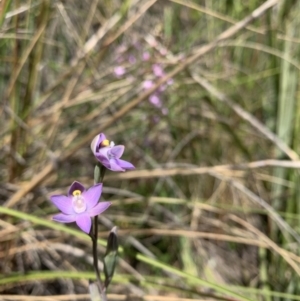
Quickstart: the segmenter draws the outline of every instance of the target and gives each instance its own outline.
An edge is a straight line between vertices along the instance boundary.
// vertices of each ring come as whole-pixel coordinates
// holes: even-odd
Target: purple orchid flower
[[[135,168],[131,163],[120,159],[124,151],[125,147],[122,145],[115,145],[113,141],[110,142],[103,133],[98,134],[93,140],[91,144],[91,149],[98,161],[108,169],[115,171],[121,171],[130,170]]]
[[[106,210],[111,204],[110,202],[98,202],[100,198],[102,191],[102,183],[97,184],[86,190],[82,184],[76,181],[70,186],[67,196],[63,195],[52,195],[50,198],[52,202],[62,213],[53,216],[52,220],[63,223],[68,223],[75,222],[82,231],[89,233],[91,229],[91,218],[100,214]]]

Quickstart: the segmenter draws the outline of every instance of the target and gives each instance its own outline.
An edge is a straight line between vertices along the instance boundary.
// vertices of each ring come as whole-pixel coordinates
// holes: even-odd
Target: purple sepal
[[[72,196],[72,195],[75,190],[80,190],[78,191],[84,192],[85,190],[84,186],[79,182],[75,181],[71,184],[71,185],[68,192],[68,196]]]

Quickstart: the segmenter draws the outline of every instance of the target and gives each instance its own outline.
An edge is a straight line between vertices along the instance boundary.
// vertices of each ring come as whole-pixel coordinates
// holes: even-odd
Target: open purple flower
[[[98,202],[100,198],[102,191],[102,183],[97,184],[86,190],[82,184],[76,181],[70,186],[67,196],[63,195],[52,195],[50,198],[52,202],[62,213],[55,215],[52,219],[58,222],[64,223],[68,223],[75,222],[82,231],[89,233],[91,229],[91,218],[100,214],[106,210],[111,204],[110,202]]]
[[[101,133],[95,137],[91,143],[91,147],[92,151],[99,162],[107,168],[113,171],[121,171],[130,170],[135,168],[131,163],[120,159],[124,151],[125,147],[122,145],[115,145],[114,142],[107,140],[105,134]]]

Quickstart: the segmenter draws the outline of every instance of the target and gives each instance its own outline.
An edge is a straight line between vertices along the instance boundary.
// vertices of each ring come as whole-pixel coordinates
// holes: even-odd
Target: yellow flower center
[[[72,196],[80,196],[81,195],[81,191],[79,190],[74,190],[72,194],[74,195]]]
[[[110,145],[110,141],[106,139],[102,141],[100,145],[101,147],[105,147]]]

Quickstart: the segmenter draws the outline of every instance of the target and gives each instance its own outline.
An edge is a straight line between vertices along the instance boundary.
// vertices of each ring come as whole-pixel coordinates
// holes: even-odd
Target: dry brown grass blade
[[[246,111],[240,106],[236,104],[230,99],[225,95],[220,92],[214,87],[205,79],[195,74],[192,74],[193,79],[220,101],[221,101],[230,107],[239,116],[250,124],[262,134],[271,141],[281,150],[292,160],[295,161],[299,160],[299,155],[294,151],[282,140],[276,135],[272,132],[263,124],[256,118],[252,115]]]
[[[120,21],[121,17],[118,13],[113,16],[102,26],[98,30],[84,45],[77,54],[75,59],[73,59],[71,65],[77,65],[78,61],[88,56],[88,55],[95,47],[104,36],[110,30]],[[145,3],[134,16],[131,17],[116,33],[109,37],[103,42],[103,46],[106,47],[112,43],[123,33],[129,28],[149,9],[157,0],[150,0]]]
[[[13,295],[0,295],[0,301],[63,301],[86,300],[90,298],[90,294],[81,294],[79,295],[63,295],[43,296],[35,296]],[[133,300],[156,301],[194,301],[195,299],[175,297],[173,296],[169,296],[149,295],[139,296],[131,294],[127,295],[121,294],[108,294],[107,297],[110,301],[120,301]],[[204,299],[196,299],[199,301],[206,301],[210,300],[206,298]]]
[[[239,191],[240,191],[245,195],[253,202],[259,205],[265,209],[268,213],[271,218],[276,222],[283,233],[283,235],[287,235],[285,234],[288,233],[300,244],[300,237],[296,231],[278,214],[276,210],[263,199],[258,195],[254,193],[240,182],[228,177],[221,175],[217,173],[213,172],[214,173],[209,173],[213,176],[220,179],[220,180],[228,182],[233,187]]]
[[[185,176],[194,175],[199,175],[211,173],[211,172],[226,173],[242,170],[255,169],[259,168],[272,167],[280,167],[298,169],[300,168],[300,161],[285,161],[269,159],[269,160],[254,161],[252,162],[234,165],[219,165],[208,167],[199,167],[195,166],[185,167],[180,166],[176,167],[170,167],[158,168],[150,170],[136,170],[125,173],[121,173],[109,175],[107,177],[108,180],[118,180],[144,178],[148,178],[163,177],[179,175]]]
[[[268,246],[268,248],[272,249],[273,251],[283,257],[286,262],[291,266],[298,275],[300,275],[300,270],[299,265],[296,264],[294,260],[298,260],[299,263],[299,257],[281,248],[264,234],[256,228],[249,223],[236,216],[230,214],[230,218],[234,221],[238,223],[255,234],[259,237],[261,242],[265,242]]]
[[[268,244],[266,242],[256,239],[248,238],[222,234],[205,232],[194,231],[175,229],[177,230],[163,229],[156,229],[153,228],[149,229],[134,229],[118,230],[118,236],[131,235],[137,236],[142,235],[154,235],[174,237],[199,238],[203,238],[207,239],[223,241],[232,242],[243,244],[256,246],[266,248],[268,248]],[[109,232],[105,233],[101,233],[105,238]]]
[[[85,62],[78,63],[78,67],[75,73],[68,83],[61,101],[60,104],[60,109],[55,111],[56,112],[54,116],[52,124],[51,123],[50,128],[48,140],[48,146],[49,144],[50,146],[54,139],[59,126],[59,120],[61,116],[62,112],[62,110],[67,103],[69,102],[71,95],[74,90],[79,79],[83,71],[85,66]]]
[[[104,46],[108,46],[110,44],[115,40],[121,35],[130,27],[147,11],[157,0],[150,0],[145,3],[134,16],[127,21],[117,32],[116,34],[115,34],[109,39],[104,43]]]
[[[196,61],[205,54],[217,47],[218,43],[233,36],[243,29],[254,20],[259,17],[272,7],[278,3],[278,0],[268,0],[250,14],[245,18],[225,31],[210,43],[199,48],[194,55],[191,56],[184,61],[178,66],[159,81],[150,89],[140,95],[122,108],[109,120],[102,126],[101,131],[105,130],[117,120],[126,114],[154,92],[160,86],[190,65]],[[37,184],[41,182],[54,170],[55,166],[52,161],[46,166],[44,170],[35,176],[26,186],[15,193],[8,201],[5,205],[10,208],[15,205],[30,191],[35,188]],[[59,156],[59,160],[66,160],[84,145],[89,144],[93,137],[99,133],[101,129],[95,129],[73,148],[70,150],[63,153]]]

